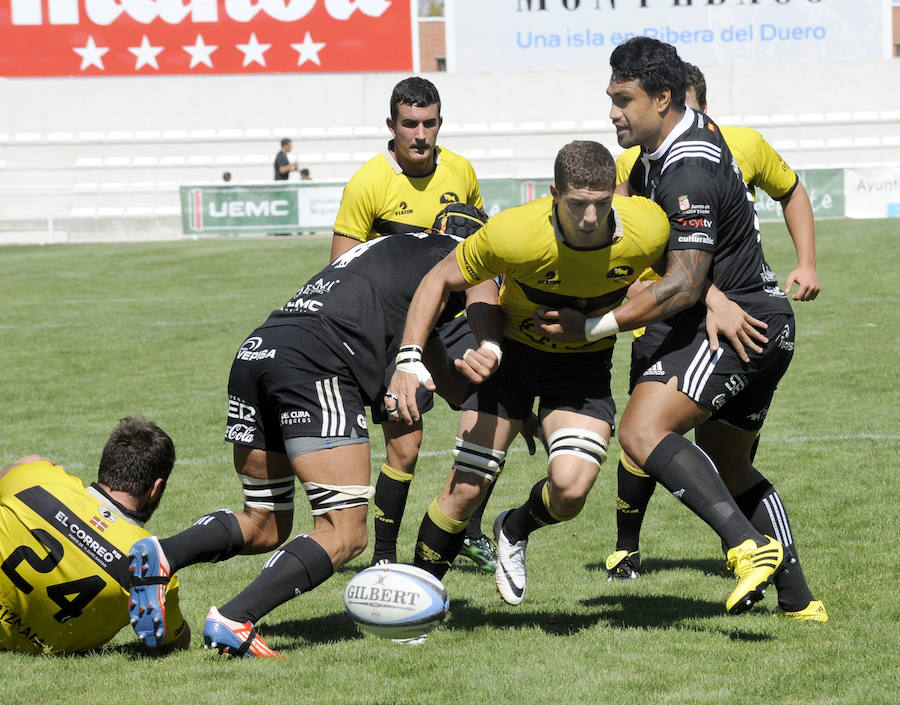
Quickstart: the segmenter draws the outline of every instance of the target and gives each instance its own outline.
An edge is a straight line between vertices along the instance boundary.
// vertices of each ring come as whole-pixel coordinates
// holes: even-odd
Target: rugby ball
[[[348,582],[344,595],[345,608],[353,621],[363,630],[380,637],[395,639],[408,639],[424,635],[444,619],[449,611],[449,596],[441,581],[427,572],[414,566],[402,564],[385,564],[370,567],[357,574]]]

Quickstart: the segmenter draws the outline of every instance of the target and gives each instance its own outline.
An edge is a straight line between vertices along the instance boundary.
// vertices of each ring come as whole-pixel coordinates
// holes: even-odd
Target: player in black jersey
[[[750,462],[750,449],[769,407],[776,386],[791,360],[794,344],[794,319],[790,304],[763,256],[754,208],[735,162],[716,125],[706,116],[684,107],[685,79],[683,64],[673,46],[645,37],[636,37],[615,48],[611,56],[612,75],[607,91],[612,101],[611,115],[620,146],[642,145],[641,155],[622,191],[648,196],[661,205],[671,222],[666,274],[623,305],[601,317],[589,320],[570,311],[548,312],[541,329],[552,336],[596,339],[651,323],[646,335],[657,344],[646,371],[638,379],[620,423],[620,443],[629,455],[717,532],[728,549],[727,562],[740,581],[725,603],[730,614],[746,612],[761,597],[766,586],[792,557],[790,528],[785,514],[766,511],[777,501],[777,492]],[[778,594],[784,612],[814,607],[811,594],[799,595],[794,586]],[[696,446],[681,435],[696,428]],[[727,333],[729,344],[718,345],[718,329]],[[795,562],[790,573],[800,572]],[[768,330],[768,338],[756,328]]]
[[[234,463],[245,494],[244,512],[237,514],[222,510],[203,517],[192,527],[171,538],[141,540],[131,551],[136,554],[163,554],[171,572],[198,562],[223,560],[239,553],[259,553],[280,547],[265,564],[258,578],[220,609],[210,608],[204,630],[205,645],[235,656],[278,657],[257,635],[253,625],[274,607],[323,583],[334,571],[361,552],[367,544],[366,509],[371,496],[369,447],[365,407],[383,398],[383,378],[388,359],[396,356],[408,306],[421,277],[487,219],[482,210],[456,203],[437,219],[448,231],[399,234],[376,239],[349,250],[309,280],[244,341],[237,352],[229,377],[226,440],[234,445]],[[294,477],[299,479],[310,503],[314,521],[314,530],[285,542],[293,525]],[[447,361],[439,370],[438,391],[460,401],[467,384]],[[444,316],[452,316],[466,306],[463,293],[449,298]]]

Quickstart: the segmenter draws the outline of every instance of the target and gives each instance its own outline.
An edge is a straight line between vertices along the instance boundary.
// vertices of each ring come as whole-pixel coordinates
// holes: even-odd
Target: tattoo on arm
[[[692,249],[670,251],[668,255],[666,273],[659,281],[655,291],[657,305],[664,319],[695,304],[703,295],[704,287],[712,260],[712,253]]]

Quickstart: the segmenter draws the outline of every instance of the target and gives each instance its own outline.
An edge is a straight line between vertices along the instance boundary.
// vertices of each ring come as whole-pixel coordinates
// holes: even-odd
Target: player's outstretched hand
[[[738,305],[719,292],[717,297],[707,297],[706,328],[711,351],[719,350],[719,335],[723,335],[731,344],[743,362],[749,362],[748,349],[759,354],[763,351],[759,343],[764,344],[768,342],[768,338],[762,333],[767,327],[766,323],[753,317]]]
[[[498,369],[500,362],[499,346],[494,343],[490,345],[483,344],[477,349],[467,349],[461,359],[454,360],[455,367],[472,383],[479,384],[483,382]]]
[[[810,301],[815,299],[821,290],[821,285],[815,267],[800,265],[789,273],[786,283],[785,292],[789,294],[795,282],[797,285],[797,291],[792,295],[792,299],[796,301]]]
[[[536,329],[551,339],[562,342],[585,342],[585,323],[586,317],[578,311],[573,309],[563,308],[558,310],[540,309],[534,312],[532,316]]]

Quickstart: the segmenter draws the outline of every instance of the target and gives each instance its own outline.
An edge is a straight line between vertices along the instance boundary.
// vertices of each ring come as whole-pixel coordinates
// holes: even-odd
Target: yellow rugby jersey
[[[743,179],[753,195],[756,187],[760,188],[775,200],[779,200],[791,193],[798,181],[797,175],[770,144],[763,137],[757,130],[746,127],[719,126],[720,131],[735,159],[741,172]],[[627,180],[632,169],[640,154],[640,147],[636,146],[626,150],[616,159],[616,176],[617,184]]]
[[[505,322],[504,336],[541,350],[560,352],[582,352],[603,350],[614,346],[614,337],[588,342],[558,343],[536,332],[531,313],[542,308],[574,308],[589,316],[596,316],[611,310],[623,300],[628,287],[644,269],[659,260],[664,254],[669,235],[668,219],[660,207],[647,198],[615,195],[610,215],[615,226],[612,245],[595,249],[574,249],[565,243],[557,222],[552,196],[547,196],[495,215],[477,232],[458,245],[456,251],[457,262],[466,281],[474,284],[503,274],[503,286],[499,295]]]
[[[13,468],[0,481],[0,649],[32,653],[75,652],[98,647],[112,638],[129,620],[128,609],[129,591],[128,550],[138,540],[151,534],[128,519],[104,494],[93,487],[86,489],[79,480],[48,461],[39,461]],[[178,581],[174,575],[167,587],[166,620],[166,643],[176,640],[186,627],[178,605]]]
[[[335,233],[363,242],[388,234],[423,230],[431,227],[438,213],[449,203],[460,202],[481,208],[483,203],[476,176],[470,163],[464,158],[442,147],[435,147],[436,161],[434,172],[426,176],[414,177],[405,174],[387,147],[384,152],[372,158],[357,171],[345,186],[334,227]]]

